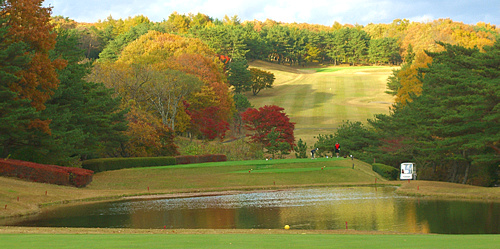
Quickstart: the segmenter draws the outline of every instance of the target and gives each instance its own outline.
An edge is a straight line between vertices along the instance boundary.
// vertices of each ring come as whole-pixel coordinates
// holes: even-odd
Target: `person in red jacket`
[[[338,159],[340,151],[340,146],[338,142],[335,144],[335,152]]]

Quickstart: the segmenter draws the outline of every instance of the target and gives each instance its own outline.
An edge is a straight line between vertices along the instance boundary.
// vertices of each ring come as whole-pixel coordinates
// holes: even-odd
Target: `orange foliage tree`
[[[179,154],[173,141],[174,137],[173,131],[169,128],[161,123],[159,119],[139,108],[133,103],[133,102],[130,106],[130,111],[127,115],[128,124],[128,128],[125,133],[129,139],[123,146],[123,151],[126,156],[137,157],[148,157],[161,155],[164,156],[174,156]]]
[[[126,65],[139,64],[148,66],[157,71],[162,72],[175,70],[198,78],[204,83],[204,89],[210,89],[215,97],[215,103],[207,102],[202,105],[196,104],[191,106],[201,107],[199,108],[217,107],[217,115],[221,121],[230,122],[234,109],[234,102],[230,93],[226,78],[223,72],[223,65],[212,50],[199,39],[189,38],[163,33],[156,31],[150,31],[133,42],[124,48],[120,57],[116,62],[116,64]],[[193,101],[193,96],[199,95],[192,95],[189,97],[185,97],[184,100]],[[175,127],[187,127],[187,124],[180,124]],[[182,121],[188,121],[188,119],[183,118]]]
[[[52,32],[53,26],[50,21],[51,8],[47,8],[41,7],[43,0],[7,0],[2,7],[2,16],[9,16],[7,25],[10,26],[9,35],[13,38],[12,42],[23,42],[29,46],[29,51],[31,55],[31,60],[28,66],[16,74],[21,79],[10,86],[12,90],[18,93],[21,98],[30,99],[32,106],[39,110],[45,109],[44,103],[52,96],[59,83],[58,76],[55,70],[64,68],[66,64],[65,60],[59,59],[51,60],[49,57],[49,51],[53,50],[55,46],[57,33]]]
[[[228,90],[229,86],[225,81],[225,76],[222,72],[220,65],[217,60],[197,54],[184,54],[176,57],[172,57],[167,60],[167,67],[184,72],[185,73],[194,75],[200,78],[205,83],[205,89],[209,89],[214,93],[215,101],[211,103],[206,102],[204,107],[214,106],[219,108],[220,119],[228,122],[234,112],[234,100],[229,94]]]

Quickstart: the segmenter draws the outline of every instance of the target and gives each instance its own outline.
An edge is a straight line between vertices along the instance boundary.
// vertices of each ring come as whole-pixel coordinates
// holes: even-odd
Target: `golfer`
[[[340,151],[340,146],[338,142],[335,144],[335,152],[338,159]]]
[[[320,149],[317,148],[312,150],[311,149],[311,154],[312,158],[310,159],[315,159],[315,152]]]

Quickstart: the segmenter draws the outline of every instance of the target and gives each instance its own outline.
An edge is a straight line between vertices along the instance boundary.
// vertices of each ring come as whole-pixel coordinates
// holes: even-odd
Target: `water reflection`
[[[499,233],[500,221],[500,203],[469,202],[434,200],[422,200],[394,195],[394,187],[378,188],[358,187],[356,188],[333,188],[303,189],[286,191],[240,194],[236,195],[173,199],[149,200],[104,203],[57,209],[26,220],[9,223],[9,225],[66,227],[115,227],[138,228],[165,228],[174,229],[185,228],[230,229],[239,228],[244,229],[258,228],[280,229],[287,223],[294,229],[345,229],[346,221],[350,229],[372,231],[384,231],[467,234],[480,233]]]

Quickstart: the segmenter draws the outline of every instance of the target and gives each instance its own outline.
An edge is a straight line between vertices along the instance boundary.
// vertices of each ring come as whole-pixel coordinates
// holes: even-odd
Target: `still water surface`
[[[456,234],[500,234],[500,203],[465,201],[433,200],[399,196],[394,193],[395,188],[389,187],[381,188],[357,187],[355,188],[325,188],[242,194],[221,196],[153,200],[142,200],[101,203],[49,210],[31,218],[8,223],[7,225],[26,226],[59,227],[155,228],[182,229],[280,229],[287,224],[293,229],[347,229],[370,231],[387,231]]]

